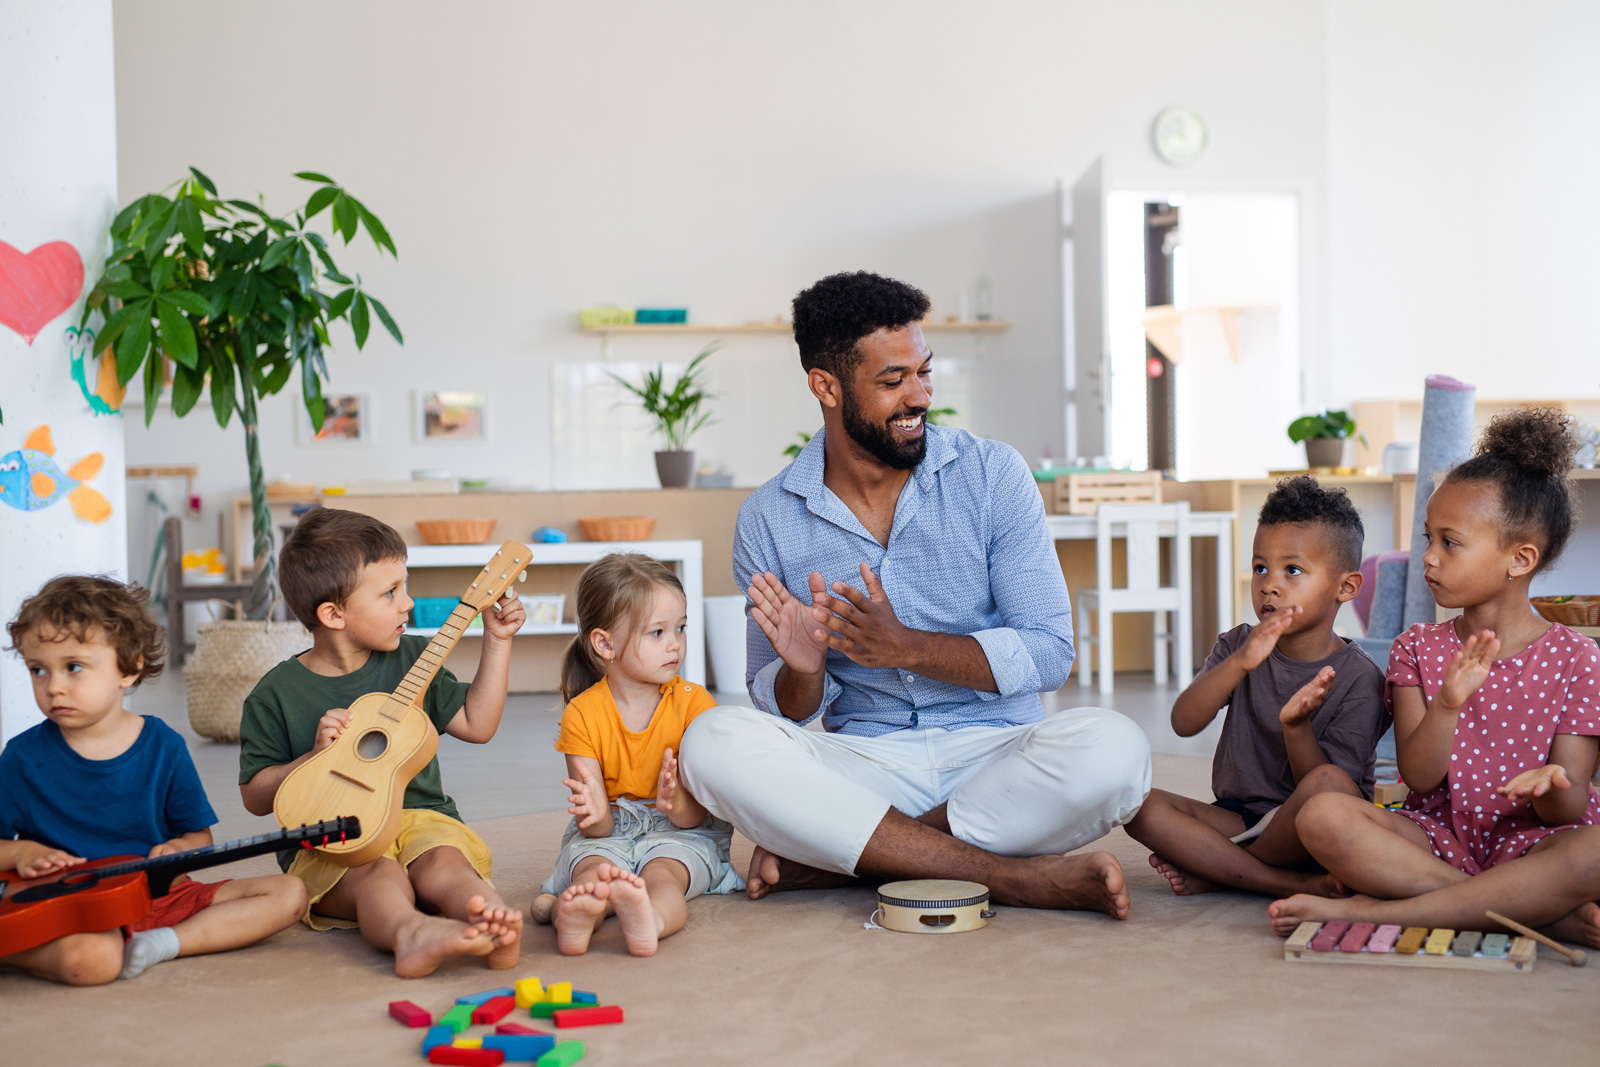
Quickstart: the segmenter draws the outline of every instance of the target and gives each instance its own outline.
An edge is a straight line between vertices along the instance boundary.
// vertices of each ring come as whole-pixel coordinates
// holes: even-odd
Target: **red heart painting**
[[[68,242],[56,241],[43,244],[26,254],[0,240],[0,324],[17,332],[30,345],[44,326],[71,307],[81,293],[84,282],[83,264],[77,250]]]

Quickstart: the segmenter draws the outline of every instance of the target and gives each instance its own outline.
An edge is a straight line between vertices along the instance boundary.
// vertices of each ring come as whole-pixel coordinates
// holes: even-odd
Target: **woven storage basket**
[[[578,522],[584,536],[588,541],[638,541],[648,539],[656,524],[656,518],[635,516],[627,517],[607,516],[603,517],[579,517]]]
[[[258,682],[272,667],[312,646],[311,634],[297,621],[282,622],[239,620],[222,620],[199,625],[195,653],[187,659],[183,669],[190,723],[196,733],[220,742],[239,742],[243,702]]]
[[[426,544],[483,544],[489,542],[497,521],[491,518],[458,518],[442,520],[417,520],[416,526]]]
[[[1569,626],[1593,627],[1600,626],[1600,596],[1581,595],[1561,597],[1533,597],[1531,601],[1536,610],[1547,620]]]

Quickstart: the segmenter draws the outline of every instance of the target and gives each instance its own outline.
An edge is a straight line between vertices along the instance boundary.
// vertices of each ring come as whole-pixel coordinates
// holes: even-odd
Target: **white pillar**
[[[52,576],[70,572],[127,575],[127,534],[123,415],[97,412],[116,391],[100,384],[94,358],[83,361],[84,390],[74,378],[72,351],[85,294],[100,270],[116,205],[117,170],[111,0],[7,0],[0,24],[0,223],[0,290],[0,574],[0,623],[10,622],[21,602]],[[25,667],[16,653],[0,653],[0,743],[40,720]],[[48,435],[53,454],[24,446],[44,444]],[[88,399],[99,387],[99,406]]]

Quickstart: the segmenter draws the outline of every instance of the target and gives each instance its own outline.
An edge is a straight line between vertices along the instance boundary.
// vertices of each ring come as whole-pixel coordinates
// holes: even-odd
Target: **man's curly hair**
[[[17,617],[9,623],[10,651],[19,651],[23,638],[46,627],[56,641],[69,636],[86,644],[94,631],[115,650],[118,670],[122,675],[137,675],[135,686],[160,676],[166,651],[163,631],[146,608],[149,592],[136,584],[124,584],[106,576],[66,575],[52,579],[21,605]]]
[[[795,296],[792,307],[795,338],[805,370],[820,368],[842,379],[863,359],[856,343],[879,329],[897,329],[914,323],[926,316],[931,303],[924,293],[908,284],[865,271],[837,273],[824,278]]]
[[[1364,528],[1359,512],[1343,488],[1325,489],[1310,475],[1300,475],[1281,480],[1265,500],[1258,517],[1258,526],[1297,523],[1319,524],[1326,529],[1334,564],[1343,572],[1356,570],[1360,568],[1364,538]]]

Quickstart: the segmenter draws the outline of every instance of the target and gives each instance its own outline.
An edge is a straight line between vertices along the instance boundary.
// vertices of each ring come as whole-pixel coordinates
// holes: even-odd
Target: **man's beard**
[[[922,434],[912,439],[901,438],[889,425],[870,422],[862,414],[855,397],[853,389],[847,386],[842,391],[842,409],[843,425],[847,435],[853,442],[886,466],[898,470],[911,470],[921,463],[925,455],[927,430],[925,421]],[[895,412],[891,420],[921,415],[925,417],[926,408],[910,408]]]

